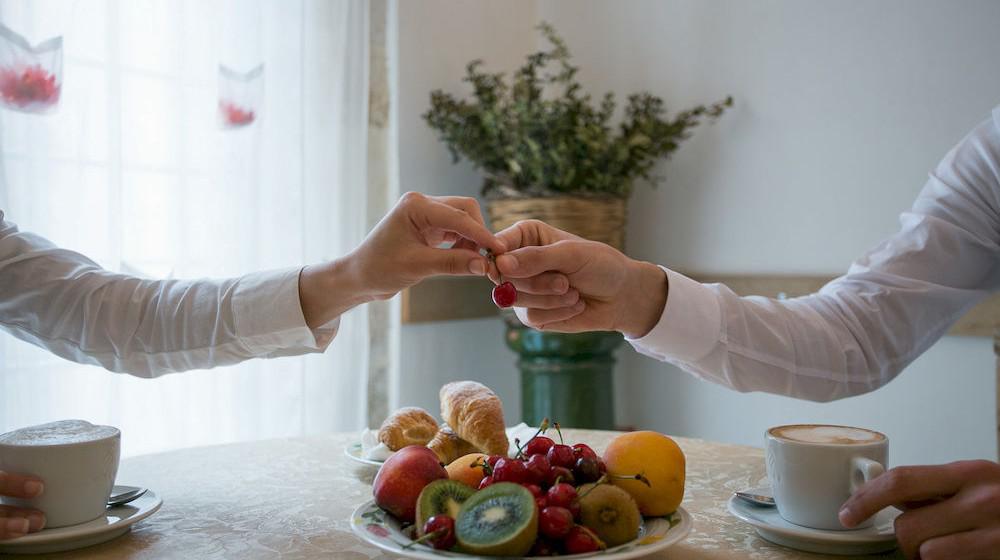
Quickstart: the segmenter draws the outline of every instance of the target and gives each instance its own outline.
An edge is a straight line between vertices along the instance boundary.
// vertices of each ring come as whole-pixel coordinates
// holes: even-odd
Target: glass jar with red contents
[[[260,116],[260,111],[263,99],[263,63],[245,73],[239,73],[223,65],[219,65],[219,89],[218,114],[220,127],[224,129],[234,129],[248,126],[254,123]]]
[[[32,113],[43,113],[51,111],[58,106],[62,87],[63,43],[61,36],[51,38],[32,46],[25,37],[0,23],[0,106],[17,111]]]

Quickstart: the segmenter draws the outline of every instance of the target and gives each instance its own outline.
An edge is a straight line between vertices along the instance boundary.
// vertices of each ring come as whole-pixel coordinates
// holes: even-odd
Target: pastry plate
[[[367,459],[362,456],[362,443],[358,442],[357,443],[349,444],[344,450],[345,455],[350,459],[356,462],[372,466],[380,467],[385,462],[379,460]]]
[[[793,524],[783,519],[775,507],[767,507],[750,504],[734,495],[729,499],[728,509],[731,514],[753,526],[761,537],[770,542],[791,548],[815,553],[839,555],[857,555],[878,553],[892,550],[897,547],[894,531],[893,521],[900,512],[894,508],[888,508],[876,515],[874,526],[863,529],[837,531],[815,529]],[[751,493],[770,494],[770,488],[763,487],[747,490]]]
[[[412,540],[403,530],[399,521],[376,506],[372,499],[360,505],[353,513],[350,522],[353,531],[363,540],[384,550],[403,557],[427,560],[437,560],[441,558],[457,558],[468,559],[481,557],[455,552],[436,550],[423,544],[403,549]],[[669,517],[649,518],[644,519],[637,539],[610,549],[594,553],[560,556],[564,558],[598,558],[612,560],[622,560],[641,557],[666,548],[684,539],[690,531],[693,524],[691,516],[682,507]]]
[[[163,502],[153,491],[148,491],[142,496],[127,504],[107,509],[105,515],[86,523],[71,526],[47,529],[15,539],[0,542],[0,554],[41,554],[73,550],[106,542],[128,532],[132,525],[148,517],[158,511]]]

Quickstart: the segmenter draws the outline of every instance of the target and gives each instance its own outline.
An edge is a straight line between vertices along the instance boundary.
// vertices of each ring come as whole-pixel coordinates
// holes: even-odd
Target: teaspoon
[[[115,507],[123,505],[136,500],[147,492],[146,488],[130,486],[123,486],[117,485],[113,487],[112,493],[107,502],[108,507]]]

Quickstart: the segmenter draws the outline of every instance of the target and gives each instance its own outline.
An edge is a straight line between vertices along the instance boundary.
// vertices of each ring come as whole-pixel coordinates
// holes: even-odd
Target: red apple
[[[405,447],[394,454],[382,465],[373,483],[373,492],[375,503],[384,510],[403,521],[414,522],[416,503],[420,493],[425,486],[435,480],[448,478],[447,472],[435,453],[426,447],[414,445]]]

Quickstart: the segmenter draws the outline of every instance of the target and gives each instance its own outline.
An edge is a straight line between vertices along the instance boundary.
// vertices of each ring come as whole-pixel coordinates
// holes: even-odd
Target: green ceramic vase
[[[591,429],[614,429],[614,412],[613,375],[615,360],[613,352],[623,341],[622,334],[615,332],[597,332],[573,334],[542,332],[525,327],[511,314],[505,314],[505,321],[507,325],[506,340],[508,347],[518,354],[518,366],[521,372],[522,420],[529,425],[537,427],[543,418],[549,418],[565,427]]]

